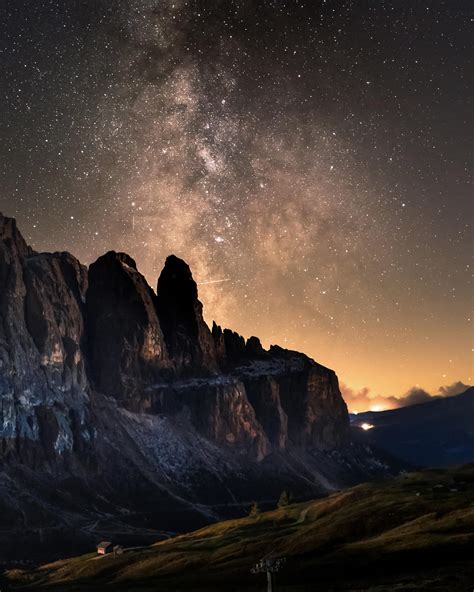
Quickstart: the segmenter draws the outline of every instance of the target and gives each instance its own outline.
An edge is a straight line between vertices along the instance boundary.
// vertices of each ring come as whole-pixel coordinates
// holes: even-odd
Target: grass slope
[[[126,551],[122,556],[98,557],[92,554],[47,565],[31,572],[7,571],[2,590],[92,591],[99,590],[142,591],[218,591],[266,590],[264,575],[252,575],[249,570],[258,559],[269,553],[286,557],[287,561],[278,577],[278,591],[283,592],[300,592],[313,590],[430,591],[472,591],[474,579],[474,463],[463,467],[424,471],[404,475],[388,481],[364,484],[319,500],[292,505],[252,517],[224,522],[144,548]]]

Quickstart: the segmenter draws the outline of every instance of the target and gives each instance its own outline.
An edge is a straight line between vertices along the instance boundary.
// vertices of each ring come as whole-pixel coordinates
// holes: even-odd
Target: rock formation
[[[38,254],[28,248],[16,227],[15,221],[0,216],[0,447],[2,459],[13,459],[32,467],[45,462],[63,463],[73,461],[73,451],[88,449],[91,436],[87,421],[88,409],[88,384],[85,367],[84,350],[84,299],[87,272],[76,259],[67,253]]]
[[[215,348],[211,333],[203,318],[202,311],[202,305],[198,298],[197,287],[188,265],[180,259],[174,256],[169,256],[166,260],[164,268],[158,280],[157,295],[157,308],[158,314],[168,348],[176,370],[187,375],[195,375],[204,374],[218,370]]]
[[[0,508],[7,524],[20,525],[23,533],[38,527],[85,528],[89,520],[95,525],[105,502],[109,518],[118,521],[124,511],[155,516],[157,528],[185,528],[240,511],[250,500],[277,498],[283,489],[291,489],[295,496],[307,497],[389,470],[369,449],[351,443],[348,416],[335,373],[302,354],[273,346],[267,352],[256,337],[246,340],[236,333],[213,324],[212,332],[204,321],[197,288],[187,263],[173,256],[168,257],[154,293],[128,254],[108,252],[87,269],[68,253],[37,253],[27,246],[13,220],[0,215],[0,479]],[[156,505],[168,509],[157,512]]]
[[[125,401],[135,400],[142,396],[147,386],[158,380],[170,365],[166,346],[156,311],[156,297],[143,276],[138,272],[135,262],[127,254],[110,252],[97,260],[89,269],[89,284],[86,301],[87,320],[86,324],[91,378],[94,386],[98,391]]]

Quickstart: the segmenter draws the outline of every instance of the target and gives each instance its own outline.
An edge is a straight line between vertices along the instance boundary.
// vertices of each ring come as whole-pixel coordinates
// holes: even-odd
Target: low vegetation
[[[403,475],[391,480],[364,484],[315,501],[281,506],[275,510],[221,523],[144,548],[129,550],[122,555],[99,557],[95,554],[55,562],[30,572],[18,570],[7,572],[2,590],[45,590],[49,592],[89,590],[157,591],[250,591],[265,590],[265,574],[250,574],[251,567],[263,556],[285,557],[286,561],[277,577],[278,592],[370,590],[374,592],[393,591],[469,591],[474,581],[473,553],[474,545],[474,463],[462,467],[439,470],[429,470]]]

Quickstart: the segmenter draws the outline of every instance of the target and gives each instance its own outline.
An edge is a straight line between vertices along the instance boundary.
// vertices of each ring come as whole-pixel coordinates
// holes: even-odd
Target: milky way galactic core
[[[470,125],[470,2],[309,1],[99,0],[46,1],[6,0],[0,9],[2,88],[0,210],[15,217],[31,245],[38,250],[65,249],[87,264],[109,249],[127,251],[153,286],[167,255],[173,253],[189,262],[200,287],[206,318],[271,343],[303,351],[338,372],[351,408],[365,408],[383,396],[400,396],[414,386],[436,393],[441,385],[472,381],[471,278]]]

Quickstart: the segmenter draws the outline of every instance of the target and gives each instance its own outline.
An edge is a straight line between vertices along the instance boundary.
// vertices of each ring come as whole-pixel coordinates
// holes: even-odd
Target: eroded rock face
[[[199,432],[213,442],[259,461],[266,457],[271,449],[267,436],[262,426],[257,420],[254,409],[248,399],[245,387],[241,381],[230,381],[224,382],[215,381],[208,385],[201,385],[195,388],[187,389],[183,397],[183,405],[188,409],[194,425]]]
[[[89,285],[87,293],[87,318],[88,340],[91,376],[96,390],[128,402],[142,398],[147,387],[160,380],[170,367],[170,363],[166,346],[156,311],[156,297],[144,278],[138,271],[134,260],[125,254],[112,251],[99,258],[89,269]]]
[[[263,348],[259,339],[252,335],[247,341],[239,334],[229,329],[223,329],[213,321],[211,332],[218,361],[222,370],[234,367],[238,364],[254,360],[269,359],[269,354]]]
[[[56,253],[51,255],[47,254],[32,255],[24,260],[24,281],[26,290],[25,301],[25,320],[27,329],[33,340],[40,355],[42,367],[51,368],[52,376],[48,379],[52,387],[61,385],[73,393],[77,389],[84,393],[88,386],[85,370],[83,350],[84,345],[84,305],[87,282],[87,270],[73,257],[67,253]]]
[[[289,442],[288,433],[288,416],[281,405],[280,394],[280,386],[278,381],[270,375],[263,374],[254,378],[245,380],[245,385],[248,397],[255,412],[256,417],[261,424],[272,446],[278,450],[283,451],[287,448]]]
[[[167,346],[176,369],[179,373],[187,375],[197,375],[214,372],[218,370],[215,347],[210,330],[204,321],[202,311],[202,304],[198,299],[197,287],[188,265],[182,260],[174,256],[169,256],[166,260],[164,268],[158,280],[157,297],[157,311]]]
[[[249,399],[256,412],[256,417],[262,424],[269,439],[278,450],[296,448],[307,450],[330,450],[346,445],[349,438],[349,429],[347,408],[340,394],[337,378],[333,371],[317,364],[305,355],[272,346],[265,357],[253,360],[235,368],[234,372],[241,377],[246,387]]]
[[[49,462],[72,463],[74,450],[88,451],[93,434],[87,422],[88,384],[85,369],[83,346],[84,337],[83,302],[86,280],[86,272],[76,259],[67,253],[37,254],[27,247],[13,220],[0,216],[0,457],[16,459],[33,467]]]

